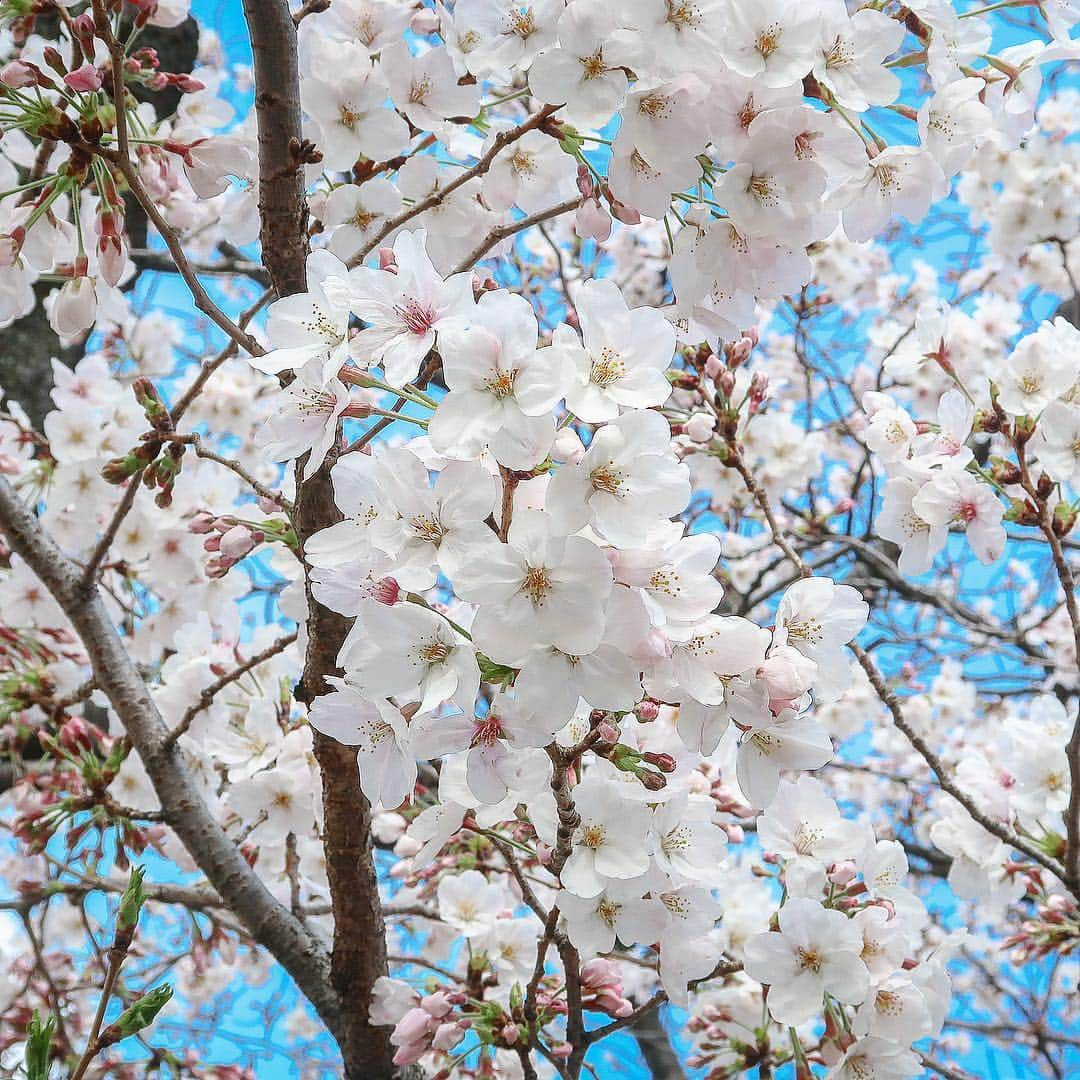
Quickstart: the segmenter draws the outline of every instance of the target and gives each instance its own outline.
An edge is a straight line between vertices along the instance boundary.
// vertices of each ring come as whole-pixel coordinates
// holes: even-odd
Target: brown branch
[[[320,944],[311,937],[289,911],[275,900],[206,805],[199,786],[174,746],[167,745],[168,729],[130,656],[125,650],[98,592],[45,532],[32,512],[20,501],[7,479],[0,478],[0,528],[12,550],[17,552],[44,585],[67,616],[84,645],[98,686],[105,694],[142,761],[169,824],[210,883],[250,933],[286,969],[332,1031],[340,1030],[339,1002],[328,983],[328,959]]]
[[[1004,824],[983,813],[972,799],[953,781],[941,759],[907,721],[896,693],[889,689],[870,656],[853,641],[849,647],[866,674],[878,697],[890,712],[894,723],[929,766],[941,788],[957,800],[975,821],[993,835],[1065,881],[1065,873],[1062,866]],[[766,520],[774,541],[803,577],[813,577],[813,572],[792,545],[776,518],[767,493],[757,483],[734,443],[729,443],[729,463],[739,473]]]
[[[1047,498],[1041,496],[1037,486],[1031,478],[1026,457],[1026,443],[1015,434],[1013,440],[1021,475],[1021,485],[1039,512],[1039,527],[1049,546],[1055,570],[1064,594],[1064,602],[1073,632],[1074,659],[1080,662],[1080,607],[1077,600],[1075,577],[1066,557],[1061,539],[1056,533],[1054,515]],[[1080,897],[1080,717],[1078,715],[1066,746],[1066,753],[1070,777],[1070,796],[1064,817],[1066,832],[1066,849],[1064,855],[1064,881],[1074,895]]]
[[[583,198],[579,195],[544,210],[493,228],[477,246],[453,268],[452,273],[458,273],[470,269],[495,246],[502,241],[526,229],[550,220],[577,208],[582,204]]]
[[[500,152],[532,130],[540,128],[556,110],[555,106],[547,105],[516,127],[499,133],[489,148],[474,165],[463,171],[445,186],[407,208],[393,218],[388,220],[370,241],[347,262],[350,267],[358,265],[388,236],[401,226],[427,210],[432,209],[472,179],[486,173]]]
[[[199,434],[194,433],[175,437],[170,440],[190,445],[199,458],[212,461],[228,469],[249,485],[255,493],[263,498],[275,503],[288,513],[293,512],[293,503],[279,491],[269,488],[252,475],[242,464],[234,459],[228,458],[204,447]]]
[[[237,681],[253,669],[282,652],[297,640],[298,632],[294,631],[276,640],[269,646],[217,679],[202,691],[196,703],[188,708],[179,722],[166,736],[165,745],[170,747],[187,732],[196,716],[210,706],[219,692],[226,687]]]
[[[344,1061],[344,1073],[348,1080],[386,1080],[399,1074],[393,1063],[388,1028],[372,1026],[368,1018],[374,982],[387,973],[386,937],[372,852],[371,807],[360,790],[355,750],[315,732],[313,749],[321,770],[324,813],[323,838],[334,920],[329,992],[339,1001],[340,1021],[331,1027]],[[254,57],[255,101],[258,129],[262,258],[281,297],[306,289],[307,215],[302,168],[306,147],[302,137],[296,29],[287,0],[244,0],[243,6]],[[306,665],[296,695],[308,704],[330,690],[325,677],[337,671],[336,658],[350,626],[348,619],[320,605],[311,592],[310,577],[305,575],[308,605]],[[312,535],[342,519],[334,501],[330,470],[338,454],[332,453],[311,479],[303,480],[303,458],[298,464],[293,522],[301,548]]]
[[[287,0],[242,0],[253,54],[260,180],[259,197],[261,255],[279,296],[286,296],[306,290],[307,222],[308,213],[301,156],[302,132],[296,28]]]

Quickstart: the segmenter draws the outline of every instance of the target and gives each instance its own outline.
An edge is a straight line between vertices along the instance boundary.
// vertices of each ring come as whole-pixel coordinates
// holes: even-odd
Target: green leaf
[[[505,688],[512,685],[518,673],[517,669],[504,665],[496,663],[479,651],[476,655],[482,678],[485,682]]]
[[[51,1016],[43,1023],[39,1013],[35,1011],[28,1027],[24,1064],[28,1080],[47,1080],[49,1069],[51,1042],[57,1023],[56,1018]]]
[[[140,866],[132,869],[127,887],[121,897],[117,920],[118,930],[133,930],[137,924],[142,907],[146,899],[146,895],[143,889],[144,868]]]
[[[141,1031],[151,1025],[158,1014],[171,998],[173,993],[171,985],[163,984],[146,994],[126,1009],[115,1022],[102,1032],[98,1045],[99,1049],[109,1046]]]

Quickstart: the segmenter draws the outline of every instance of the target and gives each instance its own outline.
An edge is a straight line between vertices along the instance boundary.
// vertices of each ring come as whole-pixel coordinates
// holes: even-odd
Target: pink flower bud
[[[93,742],[90,725],[81,717],[70,717],[61,727],[59,733],[59,740],[61,745],[70,751],[76,752],[82,749],[91,749]]]
[[[85,92],[93,92],[101,88],[103,81],[100,71],[87,61],[80,68],[65,75],[63,82],[74,90]]]
[[[732,368],[737,367],[746,361],[749,357],[753,348],[753,343],[748,337],[743,337],[737,342],[730,346],[727,352],[729,363]]]
[[[505,1042],[511,1045],[517,1042],[520,1032],[518,1026],[512,1022],[503,1026],[501,1030],[501,1035]]]
[[[65,282],[54,300],[50,314],[50,323],[54,331],[62,337],[73,337],[92,327],[97,314],[97,301],[94,283],[88,276],[76,276]]]
[[[124,270],[127,264],[127,243],[125,237],[109,236],[102,235],[99,239],[97,245],[99,267],[103,279],[111,286],[116,286],[122,278]]]
[[[420,8],[413,15],[410,22],[410,30],[419,36],[426,36],[437,33],[440,27],[441,20],[437,12],[431,9]]]
[[[641,219],[641,215],[639,211],[626,205],[618,200],[613,198],[611,201],[611,211],[613,216],[622,223],[630,225],[635,225],[640,223]]]
[[[619,735],[618,729],[608,721],[604,720],[598,727],[600,738],[609,743],[614,743],[618,741]]]
[[[692,415],[685,425],[685,432],[691,440],[697,443],[708,443],[712,437],[715,426],[715,416],[702,412],[697,412]]]
[[[652,699],[646,699],[639,703],[635,710],[635,714],[638,720],[642,722],[652,722],[658,718],[660,710],[660,706],[658,702]]]
[[[432,1021],[431,1015],[422,1008],[412,1008],[402,1016],[393,1030],[390,1038],[395,1045],[403,1046],[410,1043],[426,1040]]]
[[[451,1049],[465,1037],[465,1031],[456,1023],[442,1023],[437,1029],[432,1040],[432,1049],[445,1052]]]
[[[839,886],[846,886],[856,877],[857,873],[855,864],[852,860],[845,860],[835,864],[830,869],[828,875],[828,880],[832,883]]]
[[[19,60],[13,60],[6,64],[0,71],[0,82],[11,88],[23,88],[37,84],[39,70],[32,64]]]
[[[452,1006],[449,1002],[445,993],[440,991],[422,998],[420,1004],[420,1008],[434,1018],[441,1018],[451,1011]]]
[[[212,531],[215,518],[213,515],[205,511],[198,511],[190,521],[188,527],[190,532],[197,534],[206,534]]]
[[[594,197],[596,193],[596,186],[591,172],[585,164],[579,164],[577,168],[576,182],[579,191],[586,200]]]
[[[181,74],[170,75],[168,80],[172,85],[177,87],[184,93],[195,93],[205,89],[206,85],[198,79],[193,78],[189,75]]]
[[[705,363],[704,372],[709,379],[715,380],[724,368],[723,361],[720,356],[714,353],[708,357]]]
[[[562,463],[577,464],[585,454],[585,448],[576,432],[569,428],[564,428],[556,434],[551,453],[554,460]]]
[[[394,578],[387,577],[378,582],[372,590],[372,598],[378,602],[390,606],[396,603],[400,594],[400,587]]]
[[[577,210],[575,216],[575,232],[583,239],[590,238],[599,243],[605,242],[610,236],[612,229],[612,219],[596,199],[587,199]]]
[[[221,536],[219,550],[225,555],[233,559],[240,560],[255,547],[255,540],[252,532],[247,526],[238,524]]]
[[[383,247],[379,249],[379,268],[385,271],[393,273],[397,272],[396,256],[392,248]]]

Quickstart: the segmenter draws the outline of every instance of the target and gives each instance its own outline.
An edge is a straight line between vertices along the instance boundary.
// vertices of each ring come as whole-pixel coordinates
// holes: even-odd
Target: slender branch
[[[868,678],[879,698],[889,711],[897,728],[907,737],[912,746],[923,758],[934,774],[940,787],[958,801],[974,820],[989,832],[1048,870],[1060,879],[1065,880],[1065,872],[1059,863],[1017,834],[1009,827],[985,814],[975,803],[951,778],[945,765],[920,735],[907,721],[896,693],[889,689],[873,661],[862,647],[853,642],[849,646]],[[767,493],[759,486],[735,445],[729,443],[729,462],[742,478],[766,520],[774,541],[803,577],[813,577],[813,572],[794,548],[777,520]]]
[[[196,703],[188,708],[178,724],[169,732],[164,741],[164,745],[171,748],[175,742],[187,732],[196,716],[209,707],[221,690],[239,680],[246,674],[263,663],[282,652],[297,640],[298,632],[294,631],[276,640],[269,646],[217,679],[202,691]]]
[[[556,110],[555,106],[546,105],[517,127],[498,133],[489,148],[474,165],[463,171],[451,181],[425,198],[415,203],[387,221],[371,240],[348,261],[349,267],[359,265],[388,236],[407,222],[441,203],[470,180],[486,173],[500,152],[532,130],[540,128]]]
[[[526,229],[550,220],[578,208],[584,200],[580,195],[555,205],[547,209],[493,228],[473,250],[453,268],[452,273],[458,273],[470,269],[494,247],[502,241]]]
[[[126,952],[115,948],[110,948],[107,953],[108,963],[105,979],[95,1014],[87,1038],[85,1050],[71,1076],[71,1080],[81,1080],[98,1052],[98,1042],[105,1013],[117,982],[122,964],[126,956]]]
[[[103,690],[143,763],[166,818],[202,872],[253,937],[283,965],[332,1031],[340,1030],[339,1001],[328,984],[328,956],[287,909],[275,900],[205,803],[199,786],[174,746],[167,745],[168,730],[131,657],[127,654],[97,591],[51,539],[5,478],[0,477],[0,528],[10,546],[43,583],[73,625],[86,650],[98,686]]]
[[[228,469],[243,480],[261,497],[275,503],[288,513],[293,513],[293,503],[279,491],[269,488],[252,475],[242,464],[234,459],[227,458],[203,446],[200,435],[195,433],[178,437],[174,437],[172,441],[181,442],[191,445],[196,455],[203,459],[213,461]]]

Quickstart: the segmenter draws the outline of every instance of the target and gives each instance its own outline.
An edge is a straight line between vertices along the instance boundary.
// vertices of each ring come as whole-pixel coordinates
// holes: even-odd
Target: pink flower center
[[[472,747],[482,746],[491,747],[503,733],[500,720],[497,715],[490,713],[484,718],[477,718],[473,736],[471,742]]]
[[[436,319],[435,314],[431,307],[414,298],[410,298],[401,306],[394,308],[409,332],[419,335],[426,334],[431,328]]]

